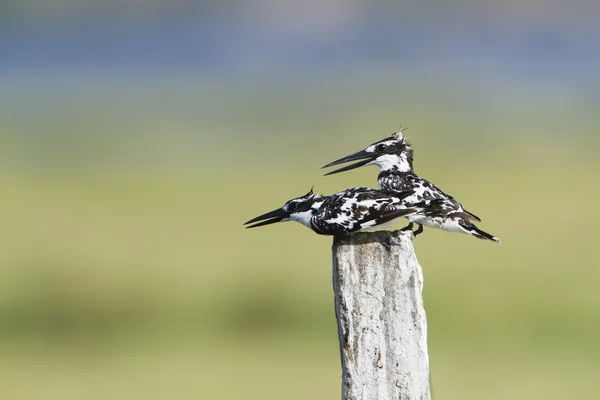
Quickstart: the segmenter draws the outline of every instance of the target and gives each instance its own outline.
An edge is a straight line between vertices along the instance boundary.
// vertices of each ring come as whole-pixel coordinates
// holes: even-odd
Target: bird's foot
[[[413,233],[415,237],[423,232],[423,228],[424,229],[422,224],[419,224],[419,225],[418,229],[413,232]]]
[[[412,222],[410,222],[407,226],[399,230],[402,231],[412,231],[413,227],[414,227],[414,223]]]

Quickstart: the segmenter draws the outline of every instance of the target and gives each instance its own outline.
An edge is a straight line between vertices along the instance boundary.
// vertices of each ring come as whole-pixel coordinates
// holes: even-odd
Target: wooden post
[[[429,378],[429,363],[427,345],[427,324],[422,298],[423,276],[415,255],[411,233],[379,231],[370,233],[359,233],[347,238],[333,238],[333,281],[342,367],[342,400],[431,400]]]

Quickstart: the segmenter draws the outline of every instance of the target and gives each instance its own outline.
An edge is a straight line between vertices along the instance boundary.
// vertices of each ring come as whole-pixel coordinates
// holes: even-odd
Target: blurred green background
[[[326,194],[355,186],[376,186],[375,167],[324,178],[319,166],[362,148],[404,126],[416,152],[415,168],[484,219],[481,228],[503,239],[501,246],[428,228],[414,243],[425,275],[424,293],[428,324],[433,396],[446,399],[588,399],[600,397],[600,252],[597,241],[600,160],[598,156],[599,34],[588,16],[596,6],[541,9],[531,0],[516,8],[458,2],[439,11],[440,4],[401,7],[375,3],[325,1],[300,7],[289,2],[256,1],[248,5],[199,2],[105,4],[71,1],[49,6],[36,1],[5,3],[0,41],[0,174],[2,201],[0,209],[0,395],[4,399],[277,399],[339,399],[340,368],[331,283],[331,240],[290,222],[246,232],[241,223],[306,192],[312,186]]]

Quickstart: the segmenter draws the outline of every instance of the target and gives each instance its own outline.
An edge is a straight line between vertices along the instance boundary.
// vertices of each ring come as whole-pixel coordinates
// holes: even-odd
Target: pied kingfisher
[[[253,228],[278,222],[297,221],[319,234],[323,235],[344,236],[363,230],[383,229],[396,223],[398,219],[414,213],[418,210],[412,207],[406,207],[403,200],[413,192],[409,192],[377,190],[362,187],[348,189],[330,196],[315,195],[312,190],[305,195],[289,200],[282,207],[249,220],[244,225],[253,224],[246,227]]]
[[[468,211],[453,197],[445,193],[429,181],[418,176],[413,170],[413,151],[410,144],[402,134],[402,127],[399,131],[386,138],[369,145],[366,149],[327,164],[324,168],[356,160],[362,160],[358,162],[327,173],[329,175],[357,168],[366,165],[376,165],[381,169],[378,178],[379,187],[384,190],[393,190],[403,192],[409,191],[411,194],[405,198],[404,202],[420,208],[419,212],[407,216],[410,222],[406,229],[413,229],[413,223],[420,225],[414,234],[418,236],[423,230],[423,225],[448,231],[468,234],[483,239],[500,242],[498,238],[479,229],[470,221],[481,221],[479,217]]]

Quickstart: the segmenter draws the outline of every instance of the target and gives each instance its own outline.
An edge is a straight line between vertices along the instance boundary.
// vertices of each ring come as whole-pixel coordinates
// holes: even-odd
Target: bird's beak
[[[282,208],[280,208],[264,214],[250,220],[243,224],[246,225],[256,223],[245,228],[253,228],[257,227],[271,224],[279,222],[285,218],[289,217],[291,213],[289,213]],[[257,222],[261,220],[263,222]]]
[[[364,150],[334,161],[322,167],[323,168],[327,168],[336,165],[356,160],[362,160],[358,162],[335,170],[327,173],[326,172],[325,176],[357,168],[365,165],[372,161],[373,154]]]

